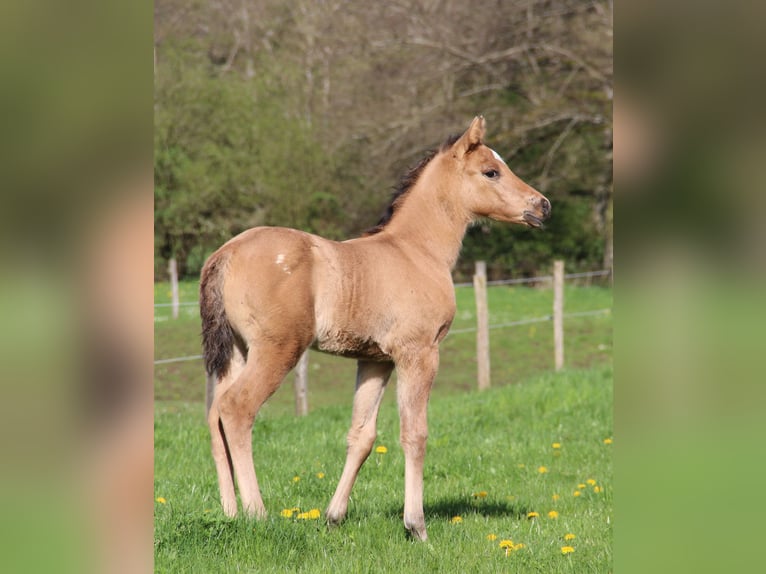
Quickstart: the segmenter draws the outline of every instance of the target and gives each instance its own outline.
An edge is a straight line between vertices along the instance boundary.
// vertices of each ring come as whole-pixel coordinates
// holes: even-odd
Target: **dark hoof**
[[[410,538],[420,541],[426,541],[428,537],[425,525],[419,526],[405,526],[406,530]]]

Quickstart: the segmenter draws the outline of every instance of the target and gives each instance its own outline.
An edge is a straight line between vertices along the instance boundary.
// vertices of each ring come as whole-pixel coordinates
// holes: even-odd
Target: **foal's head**
[[[444,152],[444,158],[452,163],[453,174],[460,179],[459,186],[463,207],[474,217],[488,217],[496,220],[522,224],[537,228],[542,227],[542,221],[548,218],[551,212],[551,203],[541,193],[525,183],[513,173],[498,154],[483,143],[485,132],[485,122],[483,116],[477,116],[466,131]]]

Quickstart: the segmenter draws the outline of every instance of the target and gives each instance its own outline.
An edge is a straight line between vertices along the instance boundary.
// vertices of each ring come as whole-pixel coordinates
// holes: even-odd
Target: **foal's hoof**
[[[225,505],[222,507],[224,514],[226,517],[231,519],[236,518],[237,514],[237,508],[236,504],[232,506],[228,505]]]
[[[404,525],[407,531],[411,538],[420,541],[426,541],[428,537],[426,529],[424,524],[422,525]]]
[[[333,528],[339,526],[344,520],[345,516],[341,515],[337,515],[330,513],[326,513],[326,522],[329,528]]]

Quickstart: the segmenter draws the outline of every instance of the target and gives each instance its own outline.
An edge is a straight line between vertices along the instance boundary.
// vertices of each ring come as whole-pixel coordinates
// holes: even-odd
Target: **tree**
[[[548,233],[543,237],[499,226],[482,227],[467,234],[465,257],[491,252],[516,273],[533,274],[553,256],[563,257],[578,267],[595,267],[611,257],[611,1],[531,0],[514,4],[485,0],[469,3],[447,0],[388,2],[339,0],[282,2],[269,0],[247,3],[225,0],[190,5],[173,0],[158,0],[155,10],[156,86],[157,248],[160,258],[175,254],[192,274],[204,254],[239,230],[255,224],[290,225],[337,238],[352,236],[373,225],[388,200],[388,191],[409,166],[480,112],[487,116],[492,144],[519,175],[548,195],[554,207]]]

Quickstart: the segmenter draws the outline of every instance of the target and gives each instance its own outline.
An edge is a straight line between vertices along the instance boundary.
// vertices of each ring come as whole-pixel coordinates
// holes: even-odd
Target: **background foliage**
[[[497,275],[530,275],[556,255],[578,269],[611,265],[612,7],[609,1],[548,0],[458,2],[454,0],[422,0],[406,3],[368,0],[214,1],[158,0],[155,5],[155,225],[156,275],[164,278],[167,258],[177,257],[182,275],[196,275],[206,255],[236,233],[255,225],[287,225],[339,239],[354,236],[375,224],[388,201],[389,191],[407,167],[450,134],[463,131],[474,114],[484,114],[488,122],[488,140],[515,172],[552,199],[554,214],[543,240],[521,228],[481,223],[466,236],[463,260],[489,258]]]

